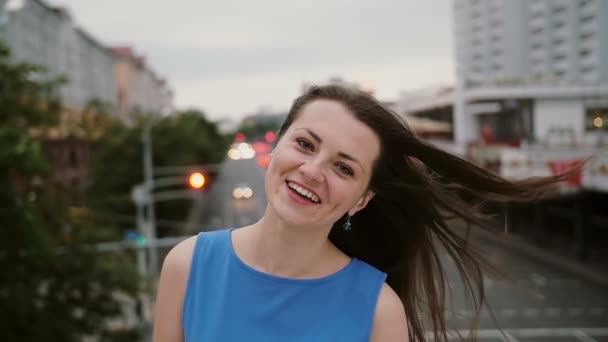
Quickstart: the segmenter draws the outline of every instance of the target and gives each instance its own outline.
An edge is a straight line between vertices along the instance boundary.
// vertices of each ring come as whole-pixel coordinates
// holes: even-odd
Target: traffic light
[[[189,178],[188,182],[190,187],[194,189],[201,189],[205,186],[206,182],[206,178],[202,173],[198,172],[193,172],[189,177]]]
[[[245,133],[239,132],[235,135],[235,137],[234,141],[237,142],[244,142],[246,139]]]
[[[275,133],[271,131],[268,131],[265,135],[264,137],[266,142],[270,144],[274,143],[275,142],[277,137]]]
[[[135,230],[128,230],[127,232],[126,230],[124,237],[125,241],[128,241],[133,243],[137,246],[142,247],[146,245],[146,237]]]

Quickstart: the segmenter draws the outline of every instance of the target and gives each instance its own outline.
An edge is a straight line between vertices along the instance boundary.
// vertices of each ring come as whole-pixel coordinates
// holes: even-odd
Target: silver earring
[[[346,231],[350,231],[352,229],[352,225],[350,221],[351,216],[347,214],[347,218],[344,224],[343,225],[343,229]]]

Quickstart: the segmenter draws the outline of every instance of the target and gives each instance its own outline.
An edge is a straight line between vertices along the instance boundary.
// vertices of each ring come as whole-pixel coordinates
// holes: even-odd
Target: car
[[[248,199],[252,197],[253,195],[253,190],[249,185],[245,184],[238,184],[233,188],[232,195],[234,199]]]
[[[250,159],[255,158],[256,152],[252,146],[252,145],[248,143],[243,142],[241,143],[236,143],[232,144],[228,152],[228,157],[233,160]]]

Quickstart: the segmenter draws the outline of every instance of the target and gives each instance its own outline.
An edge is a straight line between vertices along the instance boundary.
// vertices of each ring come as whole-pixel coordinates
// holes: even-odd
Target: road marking
[[[531,308],[533,309],[524,309],[523,312],[523,316],[527,318],[534,318],[538,316],[538,311],[539,310]]]
[[[547,285],[547,278],[546,278],[541,275],[536,273],[532,273],[530,277],[530,280],[535,284],[540,287],[543,287]]]
[[[590,314],[596,316],[600,316],[604,313],[605,309],[603,308],[595,307],[597,308],[591,308],[590,310]]]
[[[568,308],[568,310],[567,311],[569,316],[579,316],[583,314],[584,313],[584,309],[580,308]]]
[[[531,338],[554,337],[573,337],[584,342],[598,342],[591,336],[598,337],[608,337],[608,327],[604,328],[533,328],[511,329],[497,330],[499,329],[481,329],[476,331],[476,334],[479,339],[488,338],[502,339],[504,341],[516,342],[518,338]],[[452,330],[448,332],[448,340],[460,340],[460,336],[468,336],[471,330]],[[431,331],[424,333],[428,339],[432,339],[434,335]]]
[[[517,316],[518,310],[516,309],[502,309],[501,312],[500,316],[506,318],[511,318]]]
[[[574,332],[574,336],[578,338],[580,341],[587,342],[596,342],[598,341],[584,332],[580,330],[576,329]]]
[[[561,309],[559,308],[548,308],[543,310],[544,314],[544,315],[552,317],[558,317],[561,313]]]
[[[509,332],[505,331],[504,334],[503,339],[504,337],[504,341],[511,342],[518,342],[518,340],[512,335]]]
[[[596,316],[596,317],[604,315],[607,311],[606,308],[596,307],[588,309],[577,307],[573,308],[513,308],[495,309],[491,311],[498,317],[496,318],[512,318],[520,316],[527,318],[532,318],[545,317],[556,318],[563,314],[572,317],[577,317],[587,315]],[[460,309],[451,311],[446,310],[445,313],[447,319],[455,318],[460,319],[466,319],[474,317],[475,313],[472,309]],[[491,316],[490,312],[484,307],[480,312],[480,318],[487,318]]]

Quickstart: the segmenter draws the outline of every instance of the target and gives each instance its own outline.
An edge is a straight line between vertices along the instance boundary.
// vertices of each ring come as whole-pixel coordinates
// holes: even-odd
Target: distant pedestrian
[[[155,316],[154,341],[179,341],[446,341],[446,277],[439,253],[447,252],[457,266],[471,293],[477,297],[475,309],[478,315],[484,299],[482,276],[484,262],[446,222],[448,214],[487,227],[488,221],[475,205],[482,201],[529,200],[543,194],[565,176],[515,182],[507,181],[419,139],[399,116],[387,110],[366,93],[337,86],[314,87],[295,101],[279,133],[279,138],[265,176],[265,187],[268,203],[263,217],[251,226],[199,234],[179,244],[166,257],[160,279]],[[433,338],[427,334],[422,319],[427,319]]]

